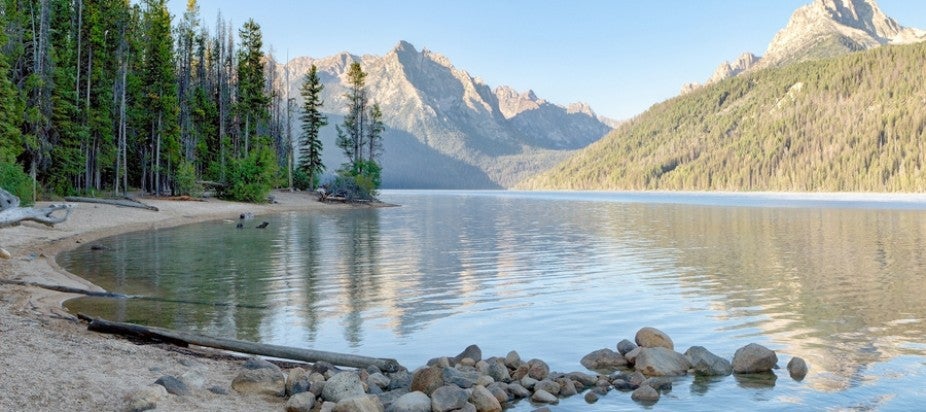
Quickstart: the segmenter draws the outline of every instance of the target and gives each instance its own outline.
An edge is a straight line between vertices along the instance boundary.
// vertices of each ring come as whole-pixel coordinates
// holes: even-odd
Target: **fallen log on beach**
[[[396,372],[402,368],[395,359],[379,358],[275,345],[250,342],[232,339],[218,338],[155,327],[150,327],[128,323],[108,321],[104,319],[90,317],[79,313],[78,317],[89,322],[88,330],[103,333],[122,335],[145,341],[169,343],[180,346],[193,345],[256,355],[295,360],[313,363],[323,361],[339,366],[357,368],[365,368],[372,365],[385,372]]]
[[[117,206],[139,208],[154,211],[160,211],[157,207],[146,204],[130,198],[114,199],[95,198],[87,197],[65,197],[65,201],[73,202],[88,203],[105,204]]]

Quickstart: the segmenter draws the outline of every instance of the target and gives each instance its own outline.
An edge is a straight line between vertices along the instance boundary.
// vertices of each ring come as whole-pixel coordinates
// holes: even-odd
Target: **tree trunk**
[[[323,361],[339,366],[358,368],[364,368],[373,365],[385,372],[397,372],[401,367],[397,361],[393,359],[379,358],[323,351],[249,342],[231,339],[217,338],[154,327],[147,327],[129,323],[113,322],[98,318],[94,318],[80,314],[79,318],[90,321],[87,330],[104,333],[117,334],[148,341],[163,342],[185,347],[189,345],[194,345],[257,355],[311,362]]]

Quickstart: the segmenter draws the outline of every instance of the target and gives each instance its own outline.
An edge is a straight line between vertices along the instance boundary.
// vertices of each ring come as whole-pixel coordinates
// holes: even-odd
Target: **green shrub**
[[[363,176],[349,176],[339,175],[333,181],[329,183],[327,188],[328,196],[343,198],[349,201],[368,200],[366,201],[375,200],[375,190],[370,180]]]
[[[27,206],[32,204],[33,187],[31,178],[25,173],[19,164],[8,162],[0,162],[0,188],[2,188],[19,198],[22,206]]]
[[[318,175],[311,177],[301,169],[297,168],[293,171],[293,184],[296,189],[303,190],[313,190],[318,187],[319,181]]]
[[[228,186],[224,195],[231,200],[254,202],[266,202],[268,196],[277,177],[278,166],[275,152],[268,147],[265,146],[253,149],[247,157],[230,162],[228,170]]]
[[[175,179],[178,195],[187,195],[195,197],[201,197],[204,190],[201,184],[198,183],[195,168],[191,162],[183,161],[178,167],[176,172]]]

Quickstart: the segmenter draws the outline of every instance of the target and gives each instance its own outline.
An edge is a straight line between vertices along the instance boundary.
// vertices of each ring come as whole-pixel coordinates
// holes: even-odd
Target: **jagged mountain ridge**
[[[759,57],[747,52],[734,62],[723,62],[705,84],[712,84],[748,71],[780,66],[813,59],[833,57],[855,51],[866,50],[888,44],[908,44],[926,40],[926,31],[905,27],[883,13],[874,0],[814,0],[813,2],[799,8],[793,13],[786,26],[777,33],[770,43],[764,55]],[[701,86],[695,82],[682,86],[682,92],[686,93]]]
[[[586,146],[604,136],[615,122],[599,117],[586,104],[575,104],[565,107],[540,99],[532,92],[519,93],[506,86],[500,86],[493,90],[481,80],[455,67],[447,57],[426,49],[419,51],[403,40],[384,56],[367,55],[361,56],[344,53],[319,59],[301,56],[278,68],[276,88],[280,93],[287,93],[301,106],[299,91],[310,65],[315,64],[325,86],[323,111],[330,115],[329,126],[321,130],[325,147],[324,160],[329,170],[335,170],[344,160],[335,144],[335,126],[345,113],[346,71],[352,62],[359,61],[367,75],[366,82],[371,101],[381,106],[386,124],[383,183],[385,187],[436,188],[493,188],[510,187],[522,179],[553,166],[575,150]],[[284,68],[290,73],[289,83],[285,84]],[[292,128],[299,130],[297,119]]]

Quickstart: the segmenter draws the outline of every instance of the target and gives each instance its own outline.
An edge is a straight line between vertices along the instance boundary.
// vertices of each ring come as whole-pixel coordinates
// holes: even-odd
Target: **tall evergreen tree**
[[[7,57],[7,53],[0,53],[0,162],[7,163],[14,163],[17,157],[23,150],[21,131],[19,125],[22,118],[22,105],[17,91],[10,79],[10,67]],[[5,13],[0,13],[0,48],[6,49],[8,40],[6,33],[7,23]]]
[[[269,115],[268,108],[271,99],[265,94],[265,80],[262,48],[263,44],[260,26],[253,19],[249,19],[238,32],[241,39],[241,50],[238,56],[238,95],[237,110],[243,122],[244,150],[244,155],[247,155],[250,149],[250,137],[255,134],[259,122],[266,121]]]
[[[148,172],[155,194],[161,194],[162,172],[169,172],[171,165],[175,165],[179,159],[179,112],[177,106],[177,88],[173,49],[173,43],[170,22],[171,18],[166,5],[166,0],[145,0],[144,24],[145,30],[144,40],[146,45],[144,53],[143,78],[149,111],[147,120],[149,145],[146,149],[151,154],[149,160],[152,169]]]
[[[365,120],[367,116],[366,109],[368,99],[365,87],[365,75],[359,62],[353,62],[349,68],[348,75],[349,90],[345,95],[348,110],[341,126],[336,126],[337,136],[336,144],[343,150],[348,162],[346,169],[358,169],[357,172],[362,173],[363,148]]]
[[[322,114],[320,110],[324,103],[320,98],[324,87],[318,76],[317,67],[313,64],[305,76],[305,80],[301,88],[301,95],[304,100],[302,113],[300,119],[302,123],[302,132],[300,142],[300,153],[299,170],[307,176],[311,189],[315,189],[318,176],[324,171],[321,155],[323,147],[319,134],[321,128],[328,124],[327,117]]]
[[[383,115],[379,104],[374,103],[370,108],[368,117],[369,119],[369,125],[366,130],[365,143],[367,147],[367,156],[366,160],[371,163],[376,163],[383,150],[382,135],[385,129],[382,119]]]

